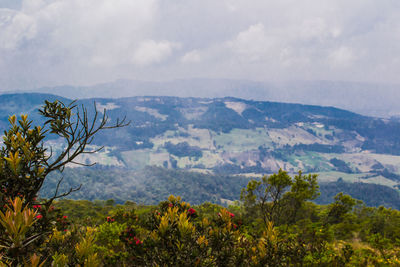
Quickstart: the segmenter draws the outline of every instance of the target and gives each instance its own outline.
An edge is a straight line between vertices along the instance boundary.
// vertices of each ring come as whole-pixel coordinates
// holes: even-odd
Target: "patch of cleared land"
[[[244,103],[240,102],[231,102],[228,101],[224,102],[225,106],[230,109],[234,110],[236,112],[240,115],[242,115],[242,113],[247,107],[248,106]]]
[[[179,136],[179,132],[172,131],[167,131],[163,134],[149,140],[154,144],[155,149],[163,147],[166,142],[170,142],[176,144],[183,142],[188,142],[189,145],[193,146],[197,146],[203,149],[211,149],[209,150],[215,149],[210,135],[210,131],[206,129],[193,128],[190,124],[187,130],[181,128],[179,131],[183,133],[189,134],[189,136]]]
[[[261,128],[257,128],[256,130],[238,129],[234,129],[229,133],[223,133],[219,134],[213,133],[213,138],[218,150],[222,150],[234,152],[241,152],[251,150],[256,150],[260,146],[266,145],[268,147],[272,147],[271,139],[265,130]]]
[[[368,183],[379,184],[388,186],[393,187],[398,184],[398,183],[392,180],[386,178],[382,176],[377,176],[366,179],[363,179],[362,182]]]
[[[332,143],[317,137],[308,132],[302,128],[294,126],[290,127],[285,129],[268,129],[269,136],[273,142],[278,144],[282,146],[287,144],[292,146],[298,144],[311,144],[315,143],[324,144],[330,144]]]
[[[353,166],[358,168],[362,172],[367,172],[372,170],[372,166],[377,163],[381,164],[385,167],[390,169],[396,173],[400,173],[400,156],[392,155],[378,154],[366,152],[359,153],[353,153],[333,154],[326,153],[322,155],[328,160],[328,161],[333,158],[337,158],[346,162]]]
[[[96,104],[96,110],[97,108],[98,112],[103,113],[105,108],[107,111],[115,109],[120,107],[121,106],[114,104],[116,103],[110,102],[109,102],[105,104],[97,103]]]
[[[202,115],[207,111],[207,107],[206,106],[202,106],[202,107],[191,108],[187,108],[179,109],[179,111],[183,114],[186,119],[191,120],[198,118]]]
[[[165,121],[167,119],[168,115],[162,114],[160,114],[158,110],[150,108],[138,106],[137,106],[134,108],[138,111],[150,114],[151,115],[156,118],[161,119],[163,121]]]
[[[318,180],[322,182],[334,182],[341,178],[345,181],[348,182],[356,182],[366,180],[364,179],[360,179],[366,175],[365,173],[351,174],[333,171],[329,171],[331,172],[319,172],[315,173],[318,174]]]

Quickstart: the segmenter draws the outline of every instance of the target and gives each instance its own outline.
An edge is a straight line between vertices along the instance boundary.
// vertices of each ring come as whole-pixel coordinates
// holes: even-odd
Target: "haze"
[[[192,78],[244,80],[286,85],[270,87],[274,95],[286,94],[291,97],[276,97],[272,99],[307,103],[333,105],[376,116],[388,116],[400,113],[396,106],[388,110],[386,100],[393,106],[400,100],[399,88],[400,50],[400,2],[396,0],[381,1],[359,0],[348,1],[294,0],[269,1],[265,0],[204,0],[200,1],[122,0],[0,0],[0,91],[32,89],[47,86],[49,92],[53,86],[66,85],[81,86],[99,84],[122,79],[160,82],[181,79],[198,82]],[[340,101],[348,96],[343,92],[335,95],[335,101],[321,101],[331,95],[326,87],[315,87],[319,80],[340,86],[329,89],[333,92],[337,89],[352,92],[351,96],[360,96],[364,112],[359,109],[357,99],[345,100],[346,106]],[[98,86],[91,86],[89,92],[93,96],[99,95]],[[210,94],[225,94],[222,89],[213,86]],[[164,90],[164,94],[176,94],[171,92]],[[317,94],[305,95],[316,90]],[[188,90],[180,87],[175,90]],[[261,94],[253,93],[254,98]],[[266,94],[262,100],[268,99]]]

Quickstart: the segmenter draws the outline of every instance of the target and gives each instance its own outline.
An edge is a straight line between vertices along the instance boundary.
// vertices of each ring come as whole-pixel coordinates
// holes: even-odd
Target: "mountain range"
[[[117,98],[137,96],[168,96],[214,98],[220,98],[228,96],[250,100],[270,101],[290,103],[298,103],[325,106],[333,106],[369,116],[389,118],[399,116],[400,108],[398,104],[400,100],[400,85],[396,84],[373,83],[341,81],[302,81],[268,82],[222,79],[208,79],[198,78],[196,79],[185,79],[159,82],[132,80],[120,80],[88,86],[63,86],[36,88],[33,92],[50,93],[73,99],[100,97],[105,98]]]
[[[157,96],[137,96],[138,97],[81,99],[76,104],[86,106],[90,111],[88,116],[93,115],[94,102],[100,114],[106,109],[111,122],[125,116],[132,122],[128,127],[102,132],[95,138],[91,148],[105,146],[101,152],[81,157],[81,161],[87,163],[97,162],[100,169],[125,170],[131,173],[142,170],[147,166],[153,166],[176,170],[188,170],[211,175],[250,177],[260,177],[277,171],[281,168],[293,174],[301,170],[306,173],[318,173],[320,182],[340,182],[376,184],[396,190],[400,187],[400,122],[395,119],[385,119],[360,115],[356,113],[332,107],[249,100],[231,97],[217,98],[188,98]],[[0,129],[5,130],[8,126],[7,117],[12,114],[29,114],[35,125],[43,123],[37,111],[44,101],[57,99],[69,103],[70,99],[54,95],[34,93],[0,95]],[[56,152],[62,150],[63,144],[58,139],[50,138],[45,142]],[[120,185],[123,186],[123,180],[119,179]]]

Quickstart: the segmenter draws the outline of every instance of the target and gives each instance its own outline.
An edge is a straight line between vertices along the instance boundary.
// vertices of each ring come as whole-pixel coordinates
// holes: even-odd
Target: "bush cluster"
[[[288,224],[269,221],[265,224],[262,219],[256,216],[249,218],[241,204],[225,208],[208,202],[196,207],[184,202],[180,197],[171,196],[156,206],[137,206],[131,203],[109,206],[104,202],[104,214],[96,214],[88,220],[76,215],[59,217],[51,232],[45,235],[45,240],[39,245],[30,242],[38,236],[33,234],[43,218],[40,214],[40,209],[23,207],[23,201],[18,197],[6,207],[5,213],[0,212],[0,223],[5,230],[0,239],[9,245],[1,249],[2,257],[0,266],[15,266],[19,265],[34,266],[303,266],[393,266],[400,265],[400,212],[396,210],[366,207],[351,197],[339,193],[332,205],[320,206],[308,202],[303,209],[308,210],[307,214],[298,217],[295,222]],[[67,215],[74,206],[72,201],[60,201],[55,203]]]

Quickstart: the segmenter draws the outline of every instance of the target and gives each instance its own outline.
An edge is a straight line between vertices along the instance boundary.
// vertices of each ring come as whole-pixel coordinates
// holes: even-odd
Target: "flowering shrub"
[[[87,145],[91,143],[95,134],[104,129],[123,127],[126,123],[119,121],[113,125],[107,125],[108,118],[104,110],[102,117],[98,121],[98,111],[94,110],[92,121],[88,116],[87,108],[75,106],[73,102],[67,105],[59,101],[50,102],[46,100],[39,112],[45,122],[40,126],[33,126],[27,115],[21,115],[19,119],[14,115],[9,117],[9,129],[4,132],[3,140],[0,150],[0,211],[2,215],[0,227],[0,242],[5,243],[0,246],[0,250],[5,250],[4,255],[12,265],[26,263],[37,266],[41,257],[31,253],[32,248],[45,255],[51,252],[51,248],[48,244],[54,227],[67,230],[68,223],[66,217],[59,217],[52,207],[52,202],[56,199],[67,195],[81,188],[71,188],[65,192],[59,192],[61,179],[55,189],[54,195],[49,199],[38,199],[38,195],[48,174],[57,171],[62,171],[67,164],[74,164],[76,157],[83,153],[86,153]],[[47,135],[52,135],[63,140],[65,149],[59,153],[53,153],[46,148],[43,142]],[[94,254],[84,260],[92,263],[96,262]]]
[[[397,244],[379,234],[370,234],[368,243],[354,243],[354,241],[335,241],[332,225],[324,224],[323,216],[319,222],[304,220],[296,224],[276,227],[269,221],[260,234],[257,228],[252,229],[251,224],[243,223],[239,208],[228,209],[206,204],[195,208],[184,202],[178,197],[170,196],[167,201],[163,202],[138,216],[134,208],[121,205],[103,217],[103,223],[93,227],[78,224],[65,215],[58,216],[52,232],[45,236],[46,240],[40,247],[34,246],[30,241],[37,237],[35,228],[44,218],[39,207],[23,207],[24,200],[17,198],[7,205],[5,213],[0,212],[0,224],[7,230],[3,232],[1,240],[3,247],[0,253],[4,255],[0,262],[0,266],[7,264],[22,263],[32,266],[48,265],[57,266],[302,266],[400,266],[400,251]],[[397,220],[398,213],[392,212],[392,222]],[[327,208],[320,216],[327,213]],[[20,229],[17,233],[12,229]],[[208,213],[205,208],[213,212]]]
[[[25,262],[30,255],[30,261],[34,266],[38,266],[40,263],[40,257],[33,253],[35,248],[31,244],[42,235],[32,232],[33,226],[36,222],[42,218],[41,214],[37,215],[37,211],[23,206],[24,200],[17,197],[7,205],[6,205],[4,213],[0,211],[0,222],[3,231],[0,237],[0,246],[1,244],[0,252],[4,254],[8,260],[10,260],[14,265],[19,262]]]
[[[190,207],[187,211],[188,215],[192,217],[196,217],[197,216],[196,211],[195,209],[191,208]]]

